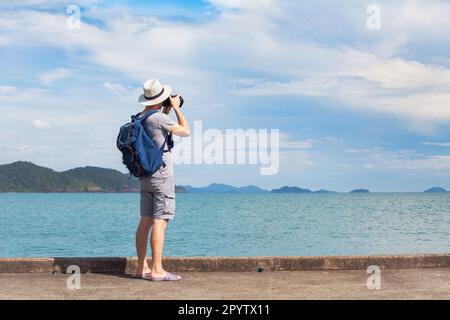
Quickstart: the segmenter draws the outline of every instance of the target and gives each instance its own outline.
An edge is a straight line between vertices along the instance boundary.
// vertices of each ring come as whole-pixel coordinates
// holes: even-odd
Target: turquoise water
[[[450,252],[450,194],[393,193],[388,194],[177,194],[177,211],[175,220],[169,224],[165,251],[167,255],[187,256],[248,255],[336,255]],[[134,242],[134,231],[139,218],[139,194],[19,194],[0,194],[0,257],[57,256],[126,256],[135,255]]]

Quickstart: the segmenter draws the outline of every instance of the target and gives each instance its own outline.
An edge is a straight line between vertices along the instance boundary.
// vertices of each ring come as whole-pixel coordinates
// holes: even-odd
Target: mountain
[[[447,190],[441,187],[433,187],[424,191],[426,193],[440,193],[447,192]]]
[[[213,183],[205,187],[200,187],[184,186],[189,193],[267,193],[268,191],[260,188],[256,186],[251,185],[243,187],[237,187],[230,185]]]
[[[336,191],[332,191],[324,189],[319,189],[321,190],[313,191],[313,193],[337,193]]]
[[[88,181],[98,187],[98,189],[92,191],[115,192],[135,192],[139,190],[139,179],[132,177],[130,179],[128,174],[124,174],[116,170],[111,169],[107,169],[87,166],[82,168],[77,168],[62,172],[61,174],[76,179],[83,181]]]
[[[350,193],[370,193],[370,191],[366,189],[357,189],[350,191]]]
[[[44,167],[38,166],[30,162],[25,162],[20,161],[5,165],[0,165],[0,192],[64,192],[87,191],[98,188],[95,184],[89,181],[84,181],[52,170]]]
[[[297,187],[293,187],[283,186],[282,188],[276,189],[271,190],[271,193],[312,193],[312,191],[308,189],[304,189]]]
[[[224,193],[231,192],[236,190],[236,187],[229,185],[223,184],[213,183],[205,187],[199,187],[185,186],[186,190],[191,193]]]
[[[128,174],[124,174],[116,170],[88,166],[86,167],[73,169],[62,172],[58,172],[48,168],[36,165],[30,162],[17,161],[13,163],[4,165],[0,165],[0,192],[135,192],[139,191],[139,179],[132,177],[130,179]],[[184,187],[176,186],[176,192],[188,192]]]
[[[243,193],[267,193],[270,191],[263,189],[262,189],[256,186],[252,185],[247,185],[249,186],[246,186],[238,188],[238,192]]]
[[[304,189],[297,187],[291,187],[285,186],[283,187],[278,189],[274,189],[270,192],[273,193],[337,193],[337,192],[324,189],[316,190],[317,191],[312,191],[309,189]]]

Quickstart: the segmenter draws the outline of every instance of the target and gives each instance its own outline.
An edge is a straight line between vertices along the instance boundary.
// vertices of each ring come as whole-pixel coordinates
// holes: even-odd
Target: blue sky
[[[446,1],[377,1],[381,14],[381,29],[369,30],[366,25],[368,7],[373,1],[291,1],[287,0],[123,1],[76,0],[81,9],[81,29],[68,29],[66,8],[72,1],[42,0],[24,0],[19,4],[0,4],[0,94],[2,149],[0,164],[23,159],[58,170],[87,165],[124,169],[114,143],[119,126],[140,109],[137,100],[143,82],[149,78],[157,78],[170,85],[186,99],[185,113],[190,121],[201,120],[205,128],[268,128],[280,129],[282,136],[281,166],[277,176],[260,176],[258,166],[229,166],[179,165],[176,169],[178,184],[204,185],[213,182],[241,185],[255,184],[267,188],[292,185],[315,189],[324,188],[341,191],[364,187],[374,191],[419,191],[432,186],[450,187],[450,18],[450,3]]]

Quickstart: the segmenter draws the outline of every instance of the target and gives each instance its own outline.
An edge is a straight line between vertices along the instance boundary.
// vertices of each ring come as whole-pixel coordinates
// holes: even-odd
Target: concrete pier
[[[342,257],[175,257],[165,259],[165,266],[167,270],[178,273],[183,277],[182,281],[174,283],[158,283],[132,278],[136,266],[136,258],[0,258],[0,299],[230,299],[234,300],[257,299],[450,299],[450,254],[426,254],[424,255],[397,255]],[[80,289],[71,289],[66,286],[70,276],[65,273],[69,265],[77,265],[81,268]],[[373,265],[380,267],[380,289],[375,289],[367,287],[367,280],[372,275],[367,273],[367,267]]]

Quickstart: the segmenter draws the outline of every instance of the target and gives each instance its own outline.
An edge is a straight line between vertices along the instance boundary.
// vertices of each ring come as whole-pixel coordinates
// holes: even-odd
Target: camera
[[[171,103],[169,98],[168,98],[163,102],[163,106],[166,107],[171,107]],[[179,107],[181,108],[184,102],[184,100],[181,95],[179,98],[180,98],[180,105]],[[171,95],[172,98],[174,98],[177,96],[175,95]]]

